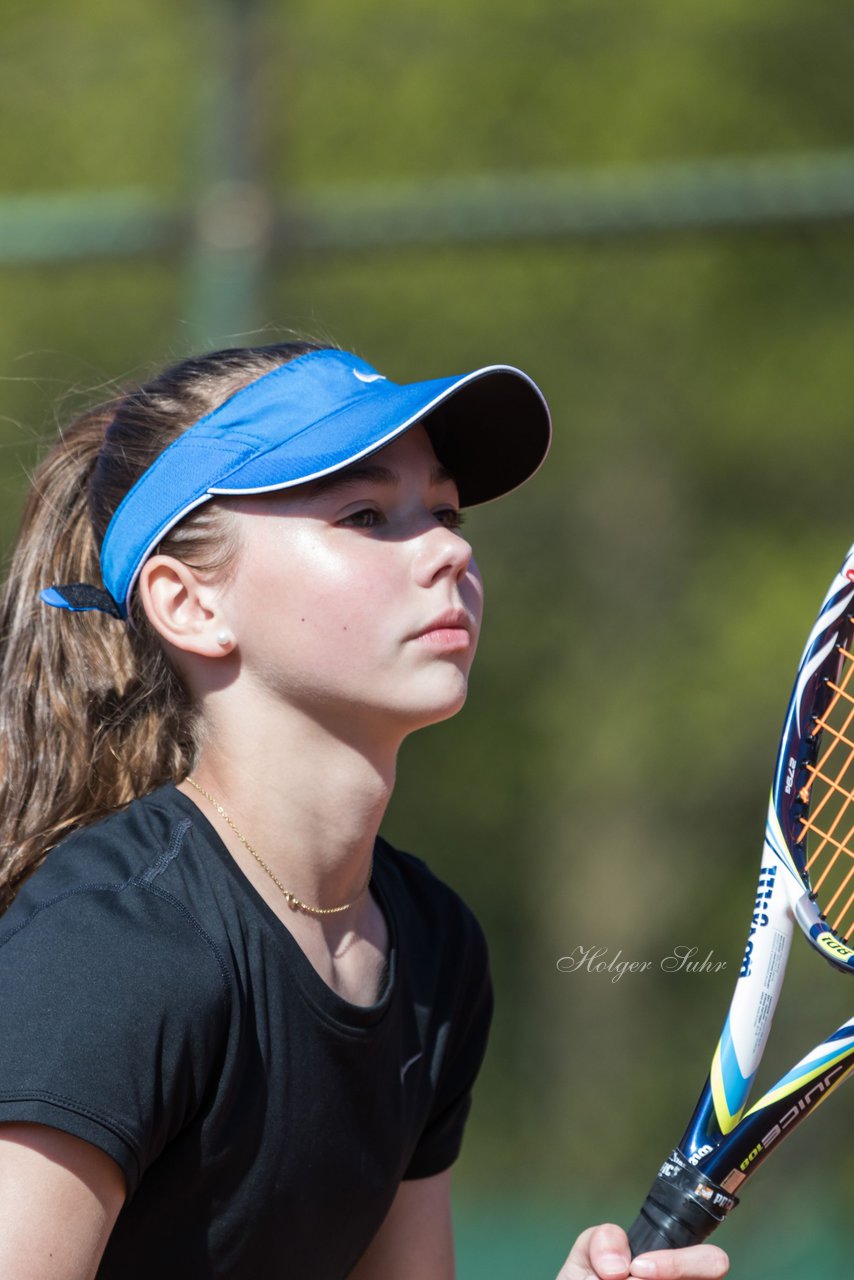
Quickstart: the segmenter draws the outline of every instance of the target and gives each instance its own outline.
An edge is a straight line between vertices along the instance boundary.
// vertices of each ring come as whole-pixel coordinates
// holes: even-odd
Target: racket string
[[[832,694],[827,709],[813,721],[813,733],[821,736],[821,752],[815,763],[806,765],[808,780],[799,793],[800,801],[810,805],[810,812],[801,818],[801,829],[797,837],[800,844],[810,836],[809,853],[806,863],[815,899],[827,884],[826,903],[819,904],[823,919],[829,917],[854,878],[854,761],[854,735],[848,736],[854,717],[854,696],[848,686],[854,677],[854,656],[844,646],[837,646],[840,664],[837,682],[829,680],[825,683]],[[852,887],[842,907],[830,922],[830,927],[845,941],[854,927],[854,919],[849,919],[854,897]]]

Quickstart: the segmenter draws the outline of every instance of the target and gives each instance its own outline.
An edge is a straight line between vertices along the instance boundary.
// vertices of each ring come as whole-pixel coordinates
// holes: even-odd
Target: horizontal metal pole
[[[522,239],[588,237],[698,230],[710,232],[732,228],[844,220],[854,217],[854,151],[836,151],[594,171],[536,172],[331,187],[295,195],[272,211],[273,247],[306,252]],[[181,245],[205,233],[217,192],[202,194],[203,219],[195,209],[171,205],[141,191],[10,196],[0,199],[0,264],[33,263],[108,255],[125,256]],[[258,188],[259,205],[265,204],[266,194]]]
[[[280,219],[281,236],[290,244],[305,249],[346,249],[388,246],[542,238],[569,238],[732,228],[845,219],[854,217],[854,151],[707,161],[688,164],[593,171],[526,173],[430,180],[417,184],[345,186],[298,197]]]
[[[160,201],[143,191],[126,191],[58,193],[39,195],[7,196],[0,198],[0,264],[24,264],[63,261],[105,256],[125,256],[150,252],[183,243],[189,234],[190,221],[185,213]]]

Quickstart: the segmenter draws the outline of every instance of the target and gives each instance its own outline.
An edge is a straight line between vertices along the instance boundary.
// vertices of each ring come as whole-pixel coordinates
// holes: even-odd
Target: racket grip
[[[659,1249],[681,1248],[704,1241],[739,1201],[689,1163],[681,1151],[676,1148],[664,1162],[628,1234],[632,1258],[643,1252]]]

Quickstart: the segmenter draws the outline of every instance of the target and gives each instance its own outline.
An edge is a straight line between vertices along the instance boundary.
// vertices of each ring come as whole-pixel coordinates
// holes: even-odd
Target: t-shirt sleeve
[[[0,1121],[36,1122],[64,1131],[100,1147],[121,1166],[131,1196],[146,1168],[193,1114],[204,1095],[211,1064],[217,1063],[226,1003],[225,973],[212,946],[177,902],[136,885],[88,887],[24,911],[10,911],[0,923]]]
[[[405,1173],[404,1179],[417,1179],[435,1175],[450,1167],[459,1155],[472,1099],[472,1090],[486,1051],[493,1009],[493,997],[486,940],[474,917],[465,909],[467,944],[460,977],[455,986],[458,996],[447,1032],[447,1046],[430,1114]]]

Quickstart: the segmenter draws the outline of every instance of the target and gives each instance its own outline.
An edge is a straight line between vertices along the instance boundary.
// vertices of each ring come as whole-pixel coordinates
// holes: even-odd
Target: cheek
[[[316,647],[318,659],[338,647],[343,636],[361,644],[382,633],[382,623],[400,589],[388,560],[377,555],[379,547],[366,541],[362,547],[350,548],[346,557],[307,531],[295,531],[293,535],[265,549],[264,561],[268,567],[266,582],[253,592],[252,613],[257,626],[266,632],[271,626],[284,647],[295,645],[305,651],[306,644]]]

